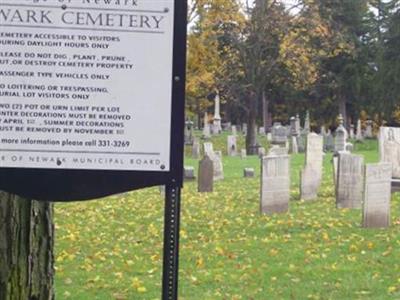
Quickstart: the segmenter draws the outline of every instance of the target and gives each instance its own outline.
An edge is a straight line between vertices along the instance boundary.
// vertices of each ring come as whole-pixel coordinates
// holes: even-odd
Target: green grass
[[[291,164],[292,184],[290,210],[288,214],[265,216],[259,215],[259,177],[251,179],[242,178],[243,167],[254,167],[259,175],[259,160],[255,156],[242,160],[238,157],[224,157],[225,180],[216,182],[213,193],[197,194],[195,181],[185,184],[182,197],[182,205],[180,263],[180,299],[400,299],[400,199],[397,195],[393,197],[391,214],[392,226],[384,230],[361,229],[361,210],[336,210],[335,205],[330,153],[324,157],[324,179],[318,200],[310,202],[298,201],[299,195],[298,186],[299,172],[304,162],[304,155],[292,155]],[[57,228],[56,251],[56,299],[160,299],[162,254],[163,201],[157,187],[115,196],[106,199],[79,203],[56,204],[56,224]],[[378,161],[377,146],[375,140],[355,145],[356,152],[364,155],[367,162]],[[214,141],[214,150],[226,149],[226,137],[220,137]],[[185,164],[197,167],[198,161],[187,158]]]

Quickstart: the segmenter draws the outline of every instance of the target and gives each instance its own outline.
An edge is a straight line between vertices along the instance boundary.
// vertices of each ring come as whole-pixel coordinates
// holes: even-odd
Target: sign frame
[[[187,5],[185,1],[174,0],[173,56],[171,110],[170,155],[170,171],[164,171],[97,170],[72,169],[20,168],[0,167],[0,189],[27,198],[55,202],[89,200],[138,189],[146,187],[171,184],[182,187],[183,176],[184,118],[185,78],[186,56],[186,43]]]

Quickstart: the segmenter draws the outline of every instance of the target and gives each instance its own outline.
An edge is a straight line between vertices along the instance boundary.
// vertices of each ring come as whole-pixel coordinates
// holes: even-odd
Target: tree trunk
[[[256,155],[258,150],[256,146],[257,142],[256,137],[256,129],[257,107],[257,96],[253,93],[248,94],[249,109],[247,125],[248,124],[246,139],[246,150],[249,155]]]
[[[263,125],[265,133],[269,132],[270,131],[269,112],[269,101],[266,96],[265,93],[265,91],[263,91],[262,94],[263,113]]]
[[[54,299],[54,292],[53,288],[54,276],[54,258],[53,254],[54,238],[53,209],[53,204],[46,202],[40,202],[32,200],[28,200],[5,192],[0,192],[0,300],[47,300]]]

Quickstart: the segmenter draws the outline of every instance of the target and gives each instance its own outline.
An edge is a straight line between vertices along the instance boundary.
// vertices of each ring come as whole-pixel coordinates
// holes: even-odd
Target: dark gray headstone
[[[198,192],[212,192],[213,190],[213,177],[214,171],[213,162],[210,157],[209,158],[206,154],[203,159],[199,161],[198,178]]]

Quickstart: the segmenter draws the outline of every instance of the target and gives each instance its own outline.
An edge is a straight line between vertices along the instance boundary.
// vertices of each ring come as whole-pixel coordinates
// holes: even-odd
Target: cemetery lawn
[[[196,182],[185,183],[182,198],[181,242],[180,255],[180,299],[195,300],[220,299],[400,299],[400,198],[398,194],[393,196],[391,214],[392,226],[385,230],[361,229],[361,210],[336,210],[335,204],[330,153],[324,157],[324,181],[318,199],[311,202],[299,201],[299,173],[304,161],[304,154],[292,155],[291,164],[292,183],[290,209],[288,214],[265,216],[259,215],[259,159],[255,156],[242,160],[238,157],[224,157],[225,180],[216,182],[213,193],[198,194]],[[56,299],[160,299],[163,231],[163,200],[159,193],[158,188],[154,187],[101,200],[55,205],[56,236]],[[355,144],[355,151],[364,155],[367,162],[378,161],[377,141],[368,141],[363,144]],[[255,167],[257,177],[250,179],[242,178],[243,167]],[[226,150],[226,135],[213,141],[215,150]],[[198,167],[198,161],[187,158],[185,164]]]

